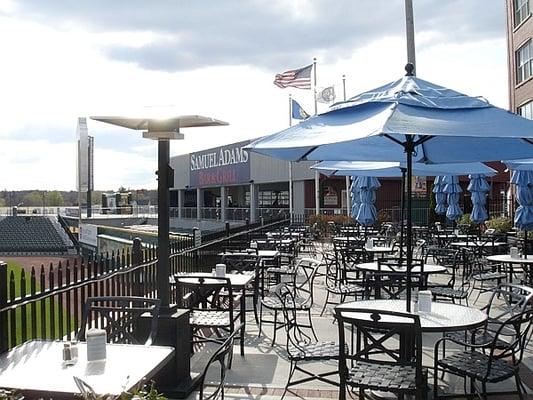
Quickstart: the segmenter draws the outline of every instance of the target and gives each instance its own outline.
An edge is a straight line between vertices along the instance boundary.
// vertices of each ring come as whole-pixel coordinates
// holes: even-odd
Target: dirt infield
[[[67,260],[69,261],[70,265],[73,265],[75,260],[80,261],[80,257],[76,256],[66,256],[62,257],[58,256],[6,256],[4,257],[0,256],[0,261],[12,261],[16,263],[22,267],[25,271],[30,272],[32,266],[39,267],[43,265],[48,269],[51,263],[56,267],[59,263],[66,264]]]

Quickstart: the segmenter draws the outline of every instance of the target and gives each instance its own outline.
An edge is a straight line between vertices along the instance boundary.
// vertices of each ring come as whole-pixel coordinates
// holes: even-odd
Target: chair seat
[[[464,299],[468,297],[468,292],[466,291],[455,289],[450,287],[434,286],[436,287],[431,287],[431,292],[433,296],[438,296],[456,299]]]
[[[494,335],[489,331],[483,330],[485,331],[476,331],[475,336],[475,344],[482,344],[487,343],[487,346],[491,346],[490,345],[494,339]],[[452,332],[446,333],[446,337],[465,343],[471,343],[472,333],[471,331],[467,331],[465,337],[465,331],[461,332]],[[497,348],[504,348],[510,344],[506,342],[498,339],[495,344]]]
[[[272,309],[277,309],[282,310],[284,306],[278,296],[272,295],[268,295],[261,300],[261,304],[266,307]],[[308,299],[301,298],[297,296],[294,300],[295,304],[286,304],[287,307],[294,307],[299,310],[306,310],[310,308],[310,305]]]
[[[504,279],[508,276],[504,273],[495,271],[491,271],[489,272],[485,272],[473,275],[472,274],[472,279],[479,281],[493,280],[500,279]]]
[[[489,356],[476,351],[470,351],[468,352],[462,352],[453,354],[438,361],[438,365],[458,374],[474,378],[480,380],[485,380],[485,376],[488,368]],[[489,382],[498,382],[506,379],[514,375],[517,370],[517,368],[509,364],[505,361],[501,359],[494,359],[493,357],[490,373],[486,379]]]
[[[194,311],[190,313],[189,321],[191,326],[202,327],[227,327],[231,325],[230,317],[230,313],[226,311]]]
[[[364,288],[355,284],[345,284],[341,284],[336,286],[328,286],[326,287],[327,291],[328,291],[335,294],[353,294],[364,291]]]
[[[300,344],[298,348],[290,344],[288,348],[289,357],[294,360],[311,360],[334,359],[338,359],[339,355],[339,346],[335,342],[331,341],[324,342],[316,342],[304,344]]]
[[[360,361],[356,361],[354,365],[349,371],[349,375],[347,384],[366,389],[373,389],[400,392],[413,392],[417,390],[416,371],[415,367],[407,366],[379,364]]]
[[[270,267],[266,269],[267,273],[274,274],[293,274],[295,273],[295,269],[291,267]]]

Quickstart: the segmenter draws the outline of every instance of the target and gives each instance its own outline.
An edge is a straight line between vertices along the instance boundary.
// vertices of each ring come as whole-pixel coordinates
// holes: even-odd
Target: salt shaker
[[[75,363],[74,362],[71,351],[70,343],[64,343],[64,346],[62,351],[63,361],[66,366],[72,365]]]

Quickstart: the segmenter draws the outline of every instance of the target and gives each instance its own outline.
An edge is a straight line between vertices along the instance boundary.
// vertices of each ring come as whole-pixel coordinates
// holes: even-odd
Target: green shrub
[[[487,228],[492,229],[493,229],[497,232],[501,233],[505,233],[511,230],[512,226],[513,226],[512,222],[509,218],[505,217],[498,217],[488,220],[486,223]]]

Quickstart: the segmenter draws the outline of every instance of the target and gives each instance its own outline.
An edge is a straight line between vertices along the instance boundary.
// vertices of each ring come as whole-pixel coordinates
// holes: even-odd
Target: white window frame
[[[516,51],[516,83],[519,84],[524,81],[530,78],[533,74],[533,52],[532,43],[531,39],[530,39]]]
[[[514,16],[514,26],[516,27],[522,23],[530,14],[529,0],[513,0]]]
[[[533,120],[533,100],[531,100],[519,106],[517,111],[519,115],[525,118]]]

